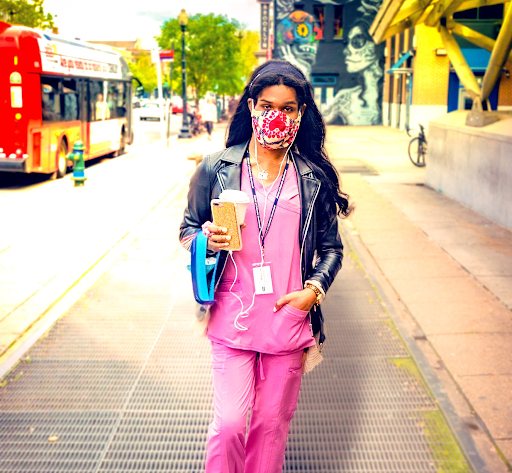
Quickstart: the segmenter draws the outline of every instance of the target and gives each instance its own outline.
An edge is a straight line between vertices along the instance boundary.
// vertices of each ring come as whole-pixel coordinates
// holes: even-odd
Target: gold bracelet
[[[319,306],[321,301],[322,293],[315,285],[309,283],[305,285],[305,288],[311,289],[315,294],[316,296],[316,300],[315,305]]]

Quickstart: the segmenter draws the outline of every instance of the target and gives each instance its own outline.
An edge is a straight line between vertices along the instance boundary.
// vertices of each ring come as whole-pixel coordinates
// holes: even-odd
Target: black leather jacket
[[[297,152],[291,153],[297,174],[301,208],[299,241],[301,249],[301,274],[303,283],[307,280],[316,280],[326,293],[341,266],[343,257],[343,247],[338,230],[338,224],[335,204],[327,194],[327,188],[315,176],[310,166]],[[224,189],[241,190],[241,167],[248,143],[242,143],[205,157],[191,178],[188,196],[188,203],[180,229],[180,241],[200,231],[203,223],[212,220],[210,203],[212,198],[217,198]],[[325,336],[323,332],[323,317],[319,307],[314,306],[310,312],[313,334],[320,332],[320,343],[324,342]],[[228,253],[221,250],[216,284],[220,280]]]

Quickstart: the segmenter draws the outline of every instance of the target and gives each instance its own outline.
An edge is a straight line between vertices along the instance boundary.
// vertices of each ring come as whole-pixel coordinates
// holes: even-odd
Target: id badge
[[[273,293],[273,289],[271,272],[271,263],[265,263],[262,265],[258,263],[253,265],[253,275],[256,295],[271,294]]]

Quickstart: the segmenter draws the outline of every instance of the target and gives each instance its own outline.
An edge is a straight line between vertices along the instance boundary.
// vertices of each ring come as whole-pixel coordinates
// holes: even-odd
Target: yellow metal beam
[[[425,25],[433,27],[437,25],[442,17],[447,15],[444,14],[449,8],[453,8],[454,6],[458,7],[462,4],[464,0],[441,0],[434,4],[434,8],[427,17],[425,21]]]
[[[415,14],[398,23],[395,23],[388,27],[382,39],[385,40],[408,29],[413,27],[422,22],[426,16],[425,11],[420,11]],[[427,8],[427,13],[429,11]],[[433,7],[428,7],[429,8]]]
[[[454,22],[451,31],[455,34],[471,42],[479,47],[487,50],[492,52],[494,48],[496,41],[476,31],[469,28],[458,23]],[[512,63],[512,52],[510,52],[507,60]]]
[[[373,36],[376,30],[380,24],[382,20],[384,15],[387,11],[389,7],[393,0],[384,0],[373,21],[372,24],[369,29],[369,34]]]
[[[396,15],[405,1],[406,0],[384,0],[383,4],[381,8],[377,14],[371,26],[369,31],[374,40],[376,44],[382,42],[385,33],[387,29],[390,25]]]
[[[487,100],[498,78],[501,74],[503,66],[508,57],[512,47],[512,7],[509,7],[506,13],[493,50],[492,51],[488,66],[484,76],[480,98],[483,101]]]
[[[455,39],[449,31],[444,26],[440,26],[439,31],[442,40],[451,62],[461,82],[466,89],[468,93],[473,100],[480,96],[480,88],[476,79],[466,60],[463,55],[459,46]]]
[[[404,6],[396,15],[393,21],[393,24],[397,24],[418,13],[422,12],[431,4],[433,0],[417,0],[406,7]]]

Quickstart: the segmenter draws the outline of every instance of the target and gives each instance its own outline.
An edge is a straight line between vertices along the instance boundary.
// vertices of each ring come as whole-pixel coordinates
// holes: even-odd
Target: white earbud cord
[[[289,151],[292,147],[296,137],[296,134],[288,147],[280,164],[279,170],[277,175],[270,187],[269,191],[267,193],[264,185],[262,185],[265,198],[265,200],[261,225],[262,226],[259,230],[259,242],[261,259],[260,268],[262,268],[264,264],[264,253],[262,241],[263,235],[263,228],[265,224],[268,197],[271,193],[274,186],[281,174],[282,167],[286,160]],[[245,318],[249,316],[249,310],[253,307],[255,302],[256,290],[253,292],[252,301],[249,307],[244,310],[243,300],[235,293],[232,290],[237,279],[238,273],[236,262],[234,260],[232,251],[228,251],[235,268],[235,277],[229,291],[233,295],[239,300],[241,307],[240,311],[235,318],[234,325],[237,330],[246,331],[247,327],[242,326],[239,321],[239,318]],[[255,142],[255,158],[258,169],[262,168],[260,167],[257,157],[257,145]],[[254,134],[255,134],[254,125],[251,116],[251,122]],[[254,111],[254,105],[252,102],[252,108]],[[300,110],[299,112],[299,118],[301,115]]]

